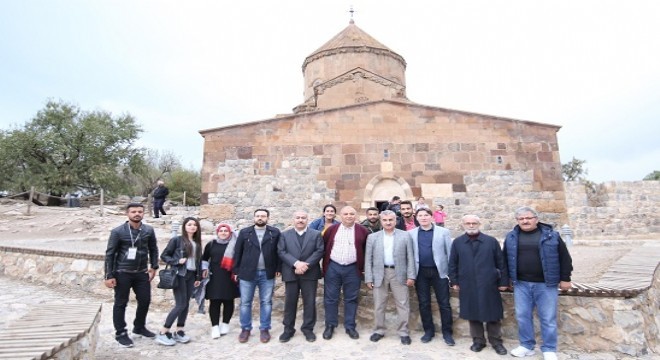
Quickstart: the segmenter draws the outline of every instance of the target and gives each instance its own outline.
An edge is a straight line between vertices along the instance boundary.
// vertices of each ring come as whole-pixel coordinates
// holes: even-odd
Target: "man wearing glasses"
[[[511,355],[516,357],[533,356],[536,343],[534,334],[533,313],[535,307],[540,321],[542,343],[540,347],[545,360],[557,360],[556,350],[557,342],[557,323],[556,319],[558,298],[558,288],[564,291],[571,288],[572,259],[564,242],[558,232],[554,231],[551,226],[538,221],[538,213],[530,207],[521,207],[514,212],[518,224],[507,234],[504,244],[504,257],[514,291],[515,313],[518,325],[520,346],[511,351]]]

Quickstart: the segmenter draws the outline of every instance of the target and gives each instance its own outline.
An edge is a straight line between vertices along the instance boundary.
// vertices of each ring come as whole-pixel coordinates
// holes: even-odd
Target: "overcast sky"
[[[483,1],[283,0],[196,1],[138,0],[6,0],[0,6],[0,128],[7,129],[31,119],[50,99],[72,102],[87,110],[103,110],[134,115],[145,130],[139,145],[177,153],[186,166],[201,167],[203,140],[198,130],[271,118],[303,102],[302,62],[309,55],[348,25],[353,4],[355,24],[407,60],[407,98],[421,104],[563,126],[558,135],[562,164],[574,157],[586,160],[590,180],[639,180],[660,166],[660,0],[531,1]]]

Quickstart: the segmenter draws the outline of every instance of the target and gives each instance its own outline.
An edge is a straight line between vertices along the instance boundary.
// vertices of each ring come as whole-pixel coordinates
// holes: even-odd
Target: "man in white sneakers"
[[[551,226],[538,222],[538,213],[530,207],[522,207],[516,210],[515,215],[518,224],[506,237],[503,251],[514,292],[515,314],[518,325],[520,346],[510,351],[511,355],[516,357],[533,356],[536,343],[534,330],[533,317],[534,308],[536,308],[540,323],[542,343],[540,347],[545,360],[556,360],[557,334],[557,320],[558,288],[564,291],[571,288],[572,259],[564,242],[558,232],[554,231]]]

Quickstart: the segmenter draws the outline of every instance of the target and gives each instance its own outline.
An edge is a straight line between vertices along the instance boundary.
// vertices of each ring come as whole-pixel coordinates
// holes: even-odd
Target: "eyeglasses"
[[[537,217],[521,217],[516,219],[519,221],[530,221],[536,218]]]

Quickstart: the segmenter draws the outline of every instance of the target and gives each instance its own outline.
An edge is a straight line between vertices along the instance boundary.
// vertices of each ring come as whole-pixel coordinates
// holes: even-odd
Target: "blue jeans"
[[[356,263],[344,266],[332,261],[329,264],[324,280],[324,297],[325,319],[325,325],[337,327],[338,323],[339,301],[341,288],[343,288],[344,312],[344,328],[355,330],[359,291],[361,284],[361,280],[358,274]]]
[[[540,320],[541,336],[543,344],[540,348],[542,352],[556,352],[557,342],[557,323],[556,319],[558,299],[558,290],[557,286],[548,287],[545,283],[518,281],[514,286],[515,315],[518,325],[520,345],[528,349],[533,350],[536,344],[534,332],[533,315],[534,307]]]
[[[441,278],[436,267],[420,267],[415,286],[419,304],[420,316],[425,334],[435,336],[435,325],[433,319],[431,303],[431,289],[433,289],[439,308],[441,324],[443,336],[452,336],[453,332],[453,321],[450,303],[449,280],[446,278]]]
[[[275,279],[267,279],[266,270],[257,270],[255,280],[251,281],[241,279],[239,284],[241,304],[240,305],[240,325],[243,330],[252,330],[252,306],[255,290],[258,286],[259,291],[260,309],[260,330],[269,330],[271,326],[272,298]]]

